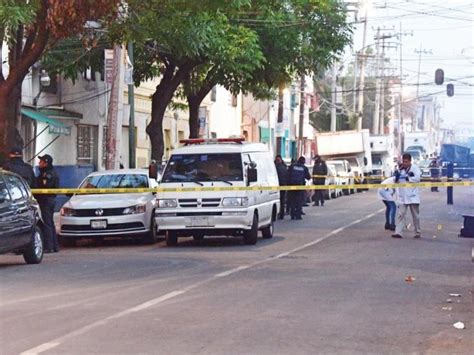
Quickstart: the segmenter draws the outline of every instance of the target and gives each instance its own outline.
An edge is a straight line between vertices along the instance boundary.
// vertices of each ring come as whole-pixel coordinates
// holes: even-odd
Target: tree
[[[5,154],[10,147],[18,143],[16,125],[21,99],[21,84],[33,64],[38,61],[42,54],[55,46],[59,40],[82,32],[86,21],[102,19],[108,21],[114,18],[117,12],[117,0],[111,0],[0,0],[0,43],[6,42],[8,49],[8,75],[0,65],[0,154]]]
[[[197,115],[200,104],[215,84],[222,85],[234,93],[240,92],[251,93],[257,98],[270,98],[278,88],[280,98],[285,84],[291,82],[295,77],[317,72],[326,68],[343,49],[350,37],[350,27],[346,24],[344,11],[338,2],[330,1],[296,0],[282,0],[280,1],[253,1],[250,8],[237,14],[232,20],[255,33],[263,57],[261,61],[262,65],[253,66],[246,63],[256,62],[258,58],[252,51],[248,51],[237,42],[237,48],[241,48],[239,57],[228,56],[204,66],[206,74],[195,75],[184,85],[190,111],[190,136],[197,136]],[[279,107],[279,113],[284,111]]]

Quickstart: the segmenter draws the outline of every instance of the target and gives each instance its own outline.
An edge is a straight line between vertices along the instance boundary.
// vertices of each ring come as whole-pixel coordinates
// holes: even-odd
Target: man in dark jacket
[[[277,171],[279,183],[279,186],[286,186],[288,183],[288,171],[287,167],[282,158],[281,155],[277,155],[275,159],[275,166]],[[278,215],[278,219],[282,220],[284,217],[285,207],[287,192],[283,190],[280,190],[280,210]]]
[[[59,243],[56,234],[53,216],[54,216],[54,210],[56,198],[56,194],[39,194],[35,196],[40,206],[44,227],[45,253],[58,252],[59,250]],[[50,155],[46,154],[42,156],[39,156],[39,169],[40,173],[36,181],[36,185],[38,189],[53,189],[59,187],[59,178],[53,166],[53,159]]]
[[[328,173],[328,169],[326,164],[319,155],[316,155],[314,164],[313,168],[313,185],[325,185],[326,177]],[[324,196],[325,190],[320,189],[316,189],[314,195],[314,207],[319,205],[324,206],[324,200],[325,202]],[[314,176],[319,176],[315,178]]]
[[[36,179],[33,168],[30,164],[25,163],[23,159],[22,148],[16,147],[9,152],[9,156],[10,160],[2,166],[6,170],[13,172],[21,176],[28,184],[31,188],[35,188],[35,181]]]
[[[304,186],[307,180],[312,179],[307,168],[305,165],[305,157],[300,157],[297,162],[290,167],[288,173],[288,184],[292,186],[297,185]],[[296,191],[288,191],[288,201],[290,208],[291,219],[302,220],[302,207],[304,203],[305,195],[305,190],[298,190]]]

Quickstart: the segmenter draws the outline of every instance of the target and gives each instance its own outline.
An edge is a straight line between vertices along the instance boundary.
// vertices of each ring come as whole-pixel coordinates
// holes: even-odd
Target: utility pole
[[[133,169],[136,167],[136,143],[135,120],[134,93],[133,72],[134,58],[133,47],[133,43],[129,41],[128,46],[128,56],[130,61],[131,67],[131,85],[129,82],[128,89],[128,101],[130,109],[129,122],[129,167]]]
[[[425,54],[433,54],[431,49],[427,50],[422,48],[422,44],[420,44],[420,48],[419,50],[415,49],[415,53],[419,54],[418,63],[417,87],[416,96],[417,104],[418,106],[419,98],[419,89],[420,83],[421,63],[422,55]],[[416,131],[418,126],[418,114],[415,118],[415,121],[412,127],[412,131]]]
[[[364,95],[365,73],[365,68],[366,58],[364,52],[366,46],[367,36],[368,13],[367,6],[365,7],[364,16],[363,39],[361,53],[358,54],[358,57],[360,57],[360,71],[359,75],[358,98],[358,104],[357,108],[358,112],[357,129],[359,132],[362,128],[363,111],[364,99]]]
[[[331,132],[335,132],[336,130],[336,123],[337,117],[336,106],[337,92],[336,94],[337,86],[337,63],[334,63],[332,69],[332,77],[331,90],[332,94],[331,105],[331,115],[330,128]]]
[[[303,127],[304,125],[305,99],[305,78],[304,74],[301,75],[300,86],[300,112],[299,119],[298,140],[298,155],[301,156],[304,154]]]
[[[399,105],[399,142],[400,152],[404,152],[404,131],[403,108],[403,98],[404,100],[403,93],[403,46],[402,41],[403,35],[402,28],[402,24],[401,20],[399,24],[400,28],[400,40],[399,44],[400,48],[400,70],[399,68],[400,74],[400,82]]]
[[[379,126],[380,104],[380,65],[379,61],[380,61],[379,45],[380,35],[380,28],[377,28],[377,34],[375,38],[376,42],[376,71],[375,76],[376,74],[375,102],[375,106],[373,118],[372,123],[372,134],[378,134],[379,130]]]
[[[107,127],[106,146],[107,150],[106,157],[106,169],[109,170],[116,169],[118,164],[117,155],[117,139],[118,129],[117,125],[118,115],[119,93],[120,87],[120,71],[122,50],[121,45],[115,45],[113,52],[113,66],[112,75],[113,79],[111,89],[110,99],[108,108],[107,123]]]

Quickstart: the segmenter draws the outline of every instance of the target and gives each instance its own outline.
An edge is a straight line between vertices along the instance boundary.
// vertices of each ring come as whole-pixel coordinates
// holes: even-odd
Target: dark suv
[[[40,214],[38,205],[31,192],[26,182],[19,176],[13,173],[0,169],[0,254],[11,253],[22,254],[27,264],[36,264],[40,263],[43,257],[43,244]]]

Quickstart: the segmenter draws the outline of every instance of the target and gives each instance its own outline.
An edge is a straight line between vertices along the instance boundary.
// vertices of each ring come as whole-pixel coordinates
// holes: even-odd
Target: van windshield
[[[181,154],[173,155],[170,159],[163,175],[162,182],[178,182],[213,181],[243,181],[243,175],[241,153],[213,153],[211,154]]]

